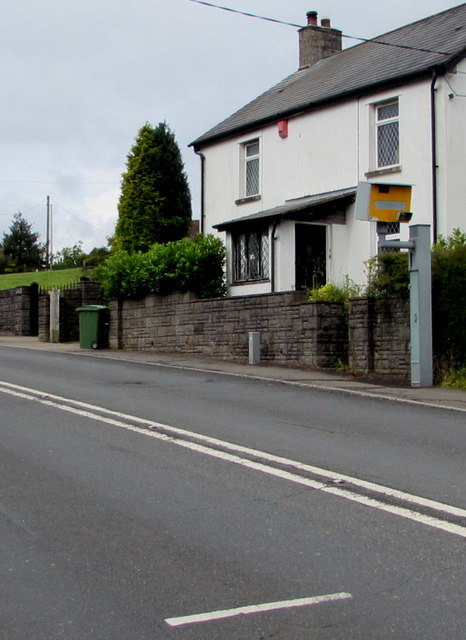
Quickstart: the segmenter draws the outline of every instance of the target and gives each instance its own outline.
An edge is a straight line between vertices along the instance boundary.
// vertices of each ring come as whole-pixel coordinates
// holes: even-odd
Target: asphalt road
[[[0,638],[4,640],[55,639],[104,640],[155,639],[318,640],[466,638],[466,468],[466,429],[464,414],[207,373],[36,351],[0,348]]]

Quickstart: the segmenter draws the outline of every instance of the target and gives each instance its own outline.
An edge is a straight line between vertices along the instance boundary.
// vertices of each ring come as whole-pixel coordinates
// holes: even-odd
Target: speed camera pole
[[[386,223],[378,223],[379,248],[409,249],[410,293],[410,327],[411,349],[411,387],[430,387],[433,383],[432,344],[432,321],[430,225],[413,225],[409,227],[409,241],[391,240],[385,240]]]
[[[431,274],[430,225],[419,225],[410,226],[410,240],[414,242],[415,248],[410,251],[410,314],[411,336],[411,385],[415,387],[428,387],[433,385],[432,323]]]

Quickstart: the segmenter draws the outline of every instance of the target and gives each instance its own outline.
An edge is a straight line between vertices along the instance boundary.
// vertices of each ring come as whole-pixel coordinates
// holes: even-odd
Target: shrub
[[[362,295],[362,287],[356,284],[346,275],[345,282],[341,285],[337,285],[329,283],[319,288],[309,290],[308,300],[312,301],[338,302],[343,304],[345,311],[348,311],[350,298]]]
[[[154,244],[148,252],[144,253],[139,252],[133,253],[123,250],[116,251],[99,267],[94,272],[94,276],[102,282],[106,299],[116,299],[139,298],[153,294],[166,294],[176,291],[192,291],[201,298],[218,297],[225,295],[225,285],[223,268],[225,260],[225,249],[221,240],[212,236],[199,234],[194,240],[188,238],[164,244]]]
[[[432,253],[432,295],[433,317],[433,338],[434,352],[438,369],[460,370],[466,366],[466,332],[464,328],[466,313],[466,235],[456,228],[450,237],[441,237],[438,242],[434,245]]]
[[[466,390],[466,366],[458,370],[448,370],[440,381],[442,386],[448,388],[459,389]]]
[[[409,296],[409,285],[410,281],[409,268],[409,255],[405,252],[391,252],[378,255],[370,259],[366,264],[368,275],[367,295],[370,297],[383,297],[394,295],[406,298]]]

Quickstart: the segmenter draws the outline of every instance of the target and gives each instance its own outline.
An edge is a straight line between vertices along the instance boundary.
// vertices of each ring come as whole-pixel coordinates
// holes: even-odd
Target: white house
[[[343,280],[347,275],[357,283],[365,280],[364,262],[377,253],[376,223],[356,219],[354,201],[358,181],[412,185],[412,224],[430,224],[433,240],[457,227],[466,229],[466,2],[456,7],[342,51],[341,32],[324,20],[318,25],[316,12],[308,12],[308,25],[299,31],[300,69],[191,143],[202,161],[202,199],[201,232],[221,234],[226,243],[228,259],[227,269],[230,296],[291,290]],[[407,225],[399,225],[398,237],[407,238]]]

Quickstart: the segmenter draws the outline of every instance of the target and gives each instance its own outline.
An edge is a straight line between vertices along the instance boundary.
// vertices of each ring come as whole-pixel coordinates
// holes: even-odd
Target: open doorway
[[[317,288],[326,284],[326,225],[300,224],[295,224],[295,255],[296,277],[296,290]]]

